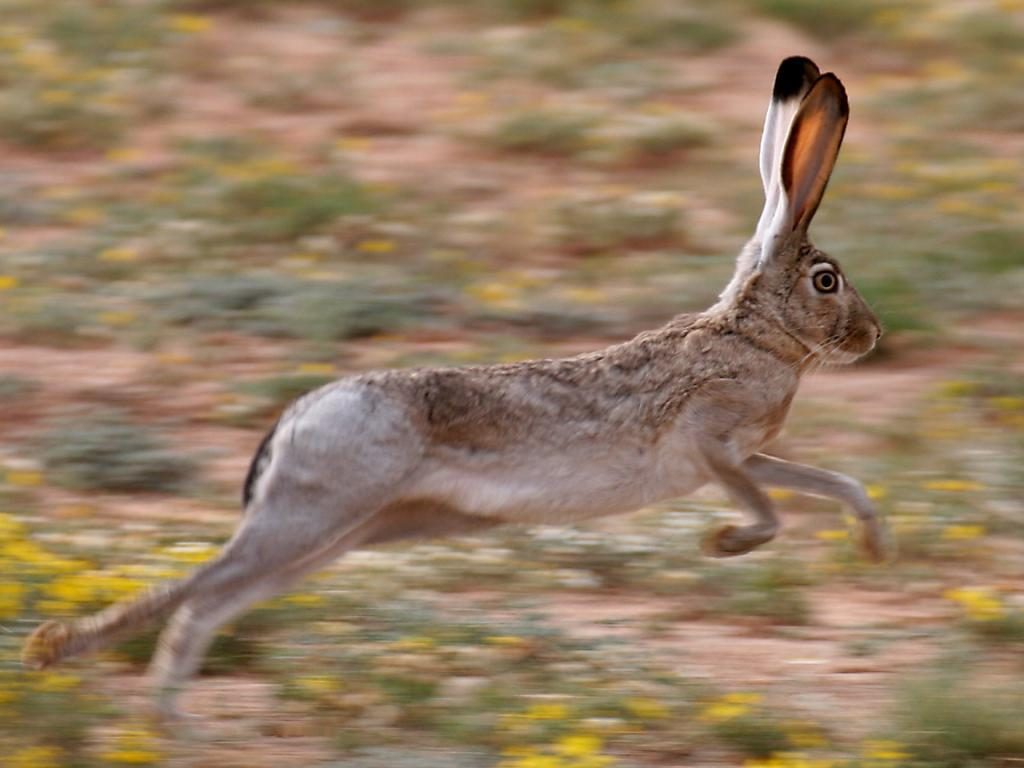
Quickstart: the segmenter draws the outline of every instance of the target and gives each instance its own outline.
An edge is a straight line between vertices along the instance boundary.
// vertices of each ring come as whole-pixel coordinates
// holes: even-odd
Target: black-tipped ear
[[[767,112],[761,141],[759,167],[765,195],[765,204],[757,226],[757,236],[761,237],[774,218],[782,195],[779,182],[782,153],[792,120],[805,96],[819,76],[818,68],[811,60],[800,56],[793,56],[782,61],[776,74],[772,98]]]
[[[827,73],[819,78],[805,97],[791,125],[782,158],[781,178],[788,205],[788,220],[794,230],[807,228],[821,201],[835,163],[849,117],[849,108],[844,86],[833,73]]]
[[[777,72],[773,89],[773,101],[783,101],[801,95],[804,90],[817,80],[820,75],[819,69],[815,63],[806,57],[798,56],[793,56],[782,61]]]

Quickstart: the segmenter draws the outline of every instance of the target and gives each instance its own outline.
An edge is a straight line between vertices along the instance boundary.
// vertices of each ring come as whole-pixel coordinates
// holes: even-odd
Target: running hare
[[[215,631],[256,602],[278,593],[351,549],[390,541],[477,531],[506,523],[567,523],[633,510],[653,502],[690,493],[714,480],[753,518],[747,525],[722,527],[705,542],[705,552],[720,557],[744,554],[775,537],[780,522],[762,486],[786,488],[842,501],[860,518],[864,548],[877,559],[883,556],[883,525],[860,483],[844,475],[776,459],[757,452],[779,433],[803,372],[825,363],[850,363],[873,348],[881,332],[879,323],[833,259],[809,243],[807,230],[828,182],[847,123],[849,105],[841,82],[801,56],[784,60],[778,71],[761,141],[760,166],[766,201],[755,235],[739,255],[735,276],[714,306],[703,313],[677,316],[663,327],[607,349],[570,358],[478,367],[378,371],[346,378],[305,395],[289,407],[259,447],[244,484],[243,522],[218,556],[181,581],[153,589],[136,600],[69,623],[46,622],[27,640],[24,663],[42,669],[66,657],[97,649],[175,610],[150,667],[164,712],[172,712],[175,695],[199,665]]]

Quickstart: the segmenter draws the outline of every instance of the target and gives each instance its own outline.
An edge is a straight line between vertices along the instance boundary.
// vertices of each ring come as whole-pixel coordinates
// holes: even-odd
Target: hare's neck
[[[782,363],[801,373],[809,365],[814,351],[788,329],[780,316],[769,307],[758,302],[744,301],[735,304],[721,314],[722,321],[734,332],[747,340],[753,345],[768,352]]]

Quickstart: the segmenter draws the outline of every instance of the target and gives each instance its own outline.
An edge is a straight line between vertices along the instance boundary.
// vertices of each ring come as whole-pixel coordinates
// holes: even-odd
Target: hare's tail
[[[155,586],[133,600],[115,604],[98,613],[68,623],[51,620],[39,625],[25,642],[22,653],[22,662],[27,668],[44,669],[68,657],[101,649],[126,636],[139,632],[152,622],[169,614],[180,605],[193,593],[197,580],[205,570],[201,568],[185,579]]]

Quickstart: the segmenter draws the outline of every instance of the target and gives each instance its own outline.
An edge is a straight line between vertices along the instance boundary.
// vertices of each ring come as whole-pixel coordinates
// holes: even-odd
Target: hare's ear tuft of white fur
[[[820,203],[834,166],[845,131],[849,115],[848,101],[842,84],[834,74],[828,73],[818,78],[802,101],[793,119],[782,151],[779,165],[780,197],[774,217],[760,233],[762,246],[758,266],[763,266],[772,256],[779,242],[793,231],[806,231]]]
[[[758,224],[756,239],[763,241],[763,234],[775,217],[781,197],[780,178],[782,151],[793,119],[803,99],[819,76],[819,69],[810,59],[795,55],[782,61],[777,71],[771,100],[766,114],[760,149],[760,170],[765,196],[765,205]]]

